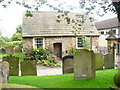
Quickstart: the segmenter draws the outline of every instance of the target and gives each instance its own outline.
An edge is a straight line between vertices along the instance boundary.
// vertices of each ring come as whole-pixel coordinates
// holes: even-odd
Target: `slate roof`
[[[28,37],[43,36],[74,36],[74,35],[71,31],[73,30],[72,25],[73,24],[67,24],[67,22],[65,21],[59,22],[61,23],[56,22],[56,16],[59,14],[56,12],[47,12],[33,11],[32,14],[33,12],[33,17],[25,17],[27,16],[23,15],[23,37]],[[89,22],[87,22],[84,24],[86,28],[84,29],[86,30],[81,30],[80,35],[95,35],[93,36],[99,35],[96,28],[94,27],[96,26],[91,26],[91,23]],[[68,16],[74,18],[75,18],[76,13],[69,13]],[[89,33],[92,31],[93,31],[93,33]]]
[[[120,23],[117,17],[113,18],[101,21],[95,23],[95,25],[98,31],[99,30],[107,29],[111,28],[120,27]]]

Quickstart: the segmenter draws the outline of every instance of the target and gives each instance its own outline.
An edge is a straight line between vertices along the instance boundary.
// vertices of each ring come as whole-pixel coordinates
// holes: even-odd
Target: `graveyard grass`
[[[74,75],[73,73],[69,74],[60,75],[48,76],[10,76],[9,79],[9,83],[19,84],[26,85],[34,86],[40,88],[110,88],[110,86],[114,86],[115,84],[114,85],[114,80],[113,80],[115,73],[119,70],[115,69],[109,69],[105,70],[97,70],[96,73],[96,78],[87,80],[74,80]]]

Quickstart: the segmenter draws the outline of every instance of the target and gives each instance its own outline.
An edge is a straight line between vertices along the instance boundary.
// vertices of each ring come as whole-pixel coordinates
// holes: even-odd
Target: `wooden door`
[[[62,43],[54,43],[54,51],[57,57],[58,56],[61,60],[62,56]]]

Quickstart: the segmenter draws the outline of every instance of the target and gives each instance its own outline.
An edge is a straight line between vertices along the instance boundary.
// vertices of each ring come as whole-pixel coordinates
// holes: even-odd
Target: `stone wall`
[[[95,52],[97,52],[97,47],[99,43],[99,37],[97,36],[91,36],[93,37],[89,37],[90,41],[91,44],[92,42],[92,50]]]
[[[28,38],[24,38],[22,39],[23,45],[23,52],[25,53],[24,56],[24,57],[28,57],[29,55],[26,53],[29,52],[32,48],[33,50],[33,38],[29,37]]]
[[[69,50],[72,48],[76,48],[76,37],[72,36],[57,36],[55,37],[44,37],[44,40],[45,48],[49,48],[53,50],[54,50],[54,43],[62,43],[62,57],[63,57],[69,54]],[[25,49],[28,48],[33,49],[33,38],[27,37],[28,38],[23,38],[23,50],[25,53]],[[88,37],[90,39],[91,38],[92,42],[91,40],[92,44],[92,48],[96,53],[97,49],[96,46],[98,46],[98,37],[96,36],[97,37],[93,36],[95,37]]]
[[[33,48],[33,38],[29,37],[25,38],[22,39],[23,45],[23,49],[28,48]]]
[[[45,46],[46,48],[50,48],[54,50],[54,43],[62,43],[62,57],[65,57],[63,56],[68,55],[69,51],[71,48],[75,48],[76,46],[76,38],[74,37],[46,37],[45,40]],[[66,51],[67,51],[67,52],[66,53]]]

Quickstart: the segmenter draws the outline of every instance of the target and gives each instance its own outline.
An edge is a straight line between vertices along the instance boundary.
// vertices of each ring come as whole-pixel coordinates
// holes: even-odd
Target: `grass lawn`
[[[115,74],[118,70],[116,69],[110,69],[108,70],[100,70],[96,71],[96,78],[87,80],[74,80],[74,75],[73,73],[71,74],[58,75],[52,76],[10,76],[9,79],[9,83],[20,84],[34,86],[40,88],[111,88],[109,87],[115,85],[113,79],[113,78]]]
[[[19,57],[19,61],[23,61],[23,53],[21,52],[19,53],[14,53],[13,55],[17,57]],[[2,58],[6,56],[8,56],[8,54],[0,54],[0,58]]]
[[[6,56],[8,56],[8,54],[0,54],[0,58],[2,58]]]
[[[19,53],[14,53],[14,56],[19,57],[19,61],[23,61],[24,54],[21,52]]]

